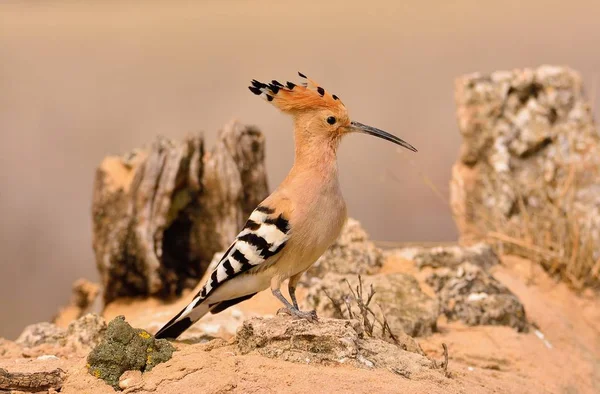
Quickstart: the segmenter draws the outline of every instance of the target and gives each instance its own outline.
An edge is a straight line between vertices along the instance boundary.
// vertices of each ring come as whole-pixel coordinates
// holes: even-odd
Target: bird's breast
[[[345,202],[339,190],[327,193],[318,193],[297,203],[303,205],[296,211],[295,220],[292,226],[292,234],[288,243],[285,259],[289,261],[290,267],[290,275],[306,270],[317,260],[338,237],[347,218]]]

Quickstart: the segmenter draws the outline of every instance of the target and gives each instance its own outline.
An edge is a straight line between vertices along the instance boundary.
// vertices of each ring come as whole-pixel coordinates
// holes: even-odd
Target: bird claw
[[[312,323],[318,322],[318,318],[317,314],[315,310],[307,311],[303,311],[297,310],[297,313],[294,314],[299,318],[305,319]]]
[[[284,308],[280,308],[277,312],[278,316],[280,314],[284,314],[295,317],[295,318],[308,320],[309,322],[313,322],[313,323],[318,321],[318,317],[316,312],[315,310],[307,311],[301,311],[297,309]]]

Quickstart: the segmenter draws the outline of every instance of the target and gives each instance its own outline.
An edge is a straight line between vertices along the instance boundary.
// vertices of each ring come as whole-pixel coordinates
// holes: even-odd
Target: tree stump
[[[184,288],[193,288],[204,273],[215,253],[227,248],[251,212],[268,194],[268,189],[264,161],[264,136],[258,129],[232,122],[222,130],[212,151],[205,154],[202,135],[191,135],[178,142],[159,137],[150,148],[139,149],[123,156],[109,156],[103,160],[96,172],[92,206],[93,220],[93,247],[104,290],[103,294],[105,303],[123,296],[154,296],[167,297],[179,295]]]

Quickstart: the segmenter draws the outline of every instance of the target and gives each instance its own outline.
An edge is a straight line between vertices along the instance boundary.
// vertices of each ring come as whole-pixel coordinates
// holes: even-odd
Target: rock
[[[425,247],[415,247],[391,250],[386,252],[386,255],[392,255],[409,260],[414,261],[419,269],[426,267],[438,268],[443,267],[453,268],[458,266],[463,263],[468,262],[484,269],[488,270],[493,266],[500,263],[498,256],[490,245],[485,243],[478,243],[471,246],[439,246],[427,248]]]
[[[438,302],[422,292],[416,279],[411,275],[401,273],[381,274],[363,277],[363,291],[365,300],[372,284],[375,294],[371,304],[371,308],[382,322],[385,316],[393,334],[399,337],[428,335],[435,331],[439,310]],[[345,299],[352,300],[352,295],[347,280],[355,291],[359,283],[358,277],[354,275],[341,275],[329,273],[321,280],[315,283],[308,291],[305,302],[309,309],[315,309],[320,317],[326,317],[349,318]],[[356,302],[352,302],[352,314],[360,317],[360,310]],[[334,302],[342,307],[337,308]],[[378,331],[382,327],[376,327]]]
[[[23,347],[32,348],[44,344],[48,344],[60,346],[66,346],[66,330],[48,322],[41,322],[43,323],[38,323],[27,326],[19,336],[15,342]]]
[[[126,371],[120,376],[119,381],[119,388],[123,390],[130,388],[136,387],[140,387],[143,383],[142,376],[142,372],[137,370],[133,371]]]
[[[255,128],[232,122],[224,127],[211,153],[204,154],[204,143],[201,135],[188,136],[182,141],[173,141],[159,137],[150,148],[139,149],[121,157],[108,157],[103,160],[96,172],[92,209],[93,217],[93,244],[97,265],[104,291],[103,296],[106,304],[119,297],[150,295],[164,297],[179,295],[183,289],[194,287],[205,271],[214,253],[226,249],[256,205],[267,196],[268,188],[264,163],[264,136]]]
[[[83,349],[87,351],[98,345],[104,334],[107,328],[106,322],[101,316],[94,314],[87,314],[69,324],[66,331],[67,339],[68,344],[77,349]]]
[[[170,359],[175,349],[168,341],[161,339],[157,340],[150,334],[144,330],[132,328],[125,320],[123,316],[118,316],[110,322],[103,339],[89,354],[87,360],[89,373],[94,376],[103,380],[116,389],[119,388],[119,379],[125,371],[149,371],[156,365]]]
[[[35,348],[44,345],[48,345],[56,347],[63,347],[73,351],[82,350],[87,352],[98,343],[103,334],[106,329],[106,324],[103,318],[94,314],[88,314],[72,322],[66,329],[59,327],[52,323],[43,322],[27,326],[16,341],[17,344],[26,348]]]
[[[356,343],[361,327],[359,322],[354,320],[322,319],[316,325],[303,319],[294,319],[280,316],[269,319],[256,317],[246,320],[238,330],[236,337],[238,350],[244,355],[255,350],[261,355],[272,358],[279,358],[287,361],[300,362],[340,362],[344,359],[356,357],[357,353]]]
[[[409,379],[418,379],[435,367],[434,363],[423,355],[415,352],[403,351],[395,345],[385,341],[374,339],[363,339],[358,341],[359,351],[359,356],[366,361],[366,366],[369,367],[369,363],[376,368],[383,368]]]
[[[450,320],[460,320],[469,325],[504,325],[512,327],[521,332],[527,332],[529,325],[526,318],[524,306],[514,294],[492,276],[480,267],[470,263],[463,263],[457,269],[445,268],[438,269],[426,278],[427,283],[433,287],[439,298],[442,311]]]
[[[496,72],[490,75],[472,74],[457,79],[455,92],[459,128],[463,139],[460,156],[453,168],[450,189],[452,211],[463,243],[467,244],[491,238],[504,248],[504,252],[516,254],[542,262],[546,267],[561,270],[564,277],[577,285],[600,283],[600,276],[592,269],[600,256],[600,136],[597,131],[589,104],[584,98],[581,76],[567,67],[542,66],[538,68]]]
[[[331,365],[346,364],[361,368],[385,368],[409,378],[415,379],[437,373],[432,362],[421,354],[406,351],[397,346],[379,339],[363,337],[364,329],[358,320],[320,319],[318,323],[311,323],[305,320],[278,316],[273,318],[253,318],[245,321],[238,331],[236,338],[238,350],[243,354],[257,353],[266,357],[301,363],[311,363]]]
[[[50,354],[61,356],[69,356],[75,354],[87,354],[100,340],[106,329],[106,324],[103,318],[95,314],[88,314],[74,321],[66,328],[59,327],[52,323],[39,323],[27,326],[15,342],[21,349],[20,353],[27,357],[36,357]]]
[[[306,273],[306,277],[321,277],[330,272],[341,274],[376,274],[384,263],[383,252],[370,241],[368,235],[357,220],[349,218],[343,228],[341,234],[334,244],[324,253]]]

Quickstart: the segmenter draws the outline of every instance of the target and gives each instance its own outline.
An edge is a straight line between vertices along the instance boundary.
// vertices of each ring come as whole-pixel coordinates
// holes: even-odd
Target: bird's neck
[[[295,157],[294,164],[289,174],[279,187],[285,191],[286,196],[296,202],[295,209],[295,217],[299,218],[316,216],[326,220],[332,225],[324,230],[328,236],[323,239],[334,239],[338,236],[346,214],[345,202],[342,195],[339,181],[336,154],[339,141],[331,139],[317,133],[311,133],[306,129],[302,129],[297,127],[295,131]]]
[[[309,173],[312,175],[324,180],[337,180],[338,171],[337,166],[337,150],[339,143],[339,138],[317,133],[311,133],[309,129],[298,124],[295,128],[295,158],[292,173]]]

